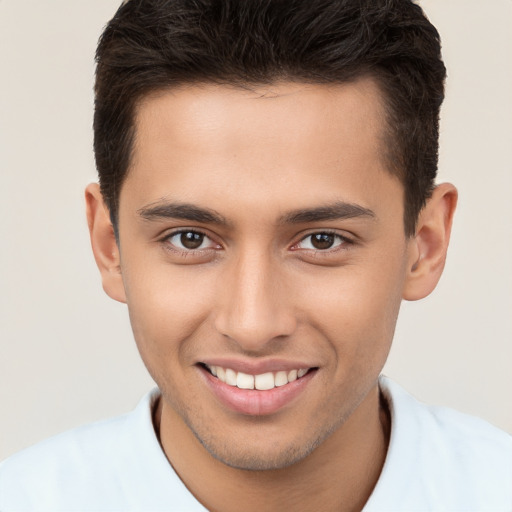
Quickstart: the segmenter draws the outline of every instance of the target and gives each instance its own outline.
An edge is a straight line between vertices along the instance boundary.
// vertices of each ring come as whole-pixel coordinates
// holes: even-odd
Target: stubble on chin
[[[267,438],[263,440],[266,446],[258,446],[258,441],[248,439],[241,434],[237,436],[230,434],[228,428],[224,429],[223,434],[217,435],[210,429],[197,429],[186,415],[183,419],[189,429],[201,445],[213,458],[231,468],[248,471],[273,471],[288,468],[304,460],[310,455],[343,424],[349,415],[341,416],[333,425],[318,432],[312,432],[287,441],[282,439],[273,443]],[[261,421],[261,419],[254,419],[254,421]]]

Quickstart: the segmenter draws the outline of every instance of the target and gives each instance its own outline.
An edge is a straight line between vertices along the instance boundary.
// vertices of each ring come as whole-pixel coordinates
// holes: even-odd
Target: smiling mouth
[[[252,390],[259,390],[263,391],[270,390],[276,387],[281,387],[300,379],[310,372],[317,368],[302,368],[286,371],[268,372],[256,375],[252,375],[236,371],[232,369],[214,365],[202,364],[203,367],[212,375],[227,385],[241,389]]]

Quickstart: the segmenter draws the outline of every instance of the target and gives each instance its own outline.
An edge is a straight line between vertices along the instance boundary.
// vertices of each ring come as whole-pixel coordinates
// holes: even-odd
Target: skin
[[[384,132],[382,100],[377,85],[368,78],[357,82],[336,86],[283,83],[246,90],[208,84],[183,87],[148,97],[139,105],[136,118],[137,137],[130,169],[120,195],[118,245],[97,185],[89,185],[86,195],[91,240],[106,292],[114,299],[127,303],[135,339],[145,364],[163,393],[154,418],[164,452],[184,483],[209,510],[259,510],[361,510],[376,483],[385,460],[389,431],[389,417],[380,400],[377,380],[389,352],[401,299],[418,300],[433,291],[444,265],[457,194],[453,185],[439,185],[419,217],[416,237],[405,237],[403,219],[403,186],[385,167],[381,146]],[[199,363],[219,359],[240,362],[298,361],[315,369],[300,395],[273,414],[247,415],[233,411],[220,402],[207,385]],[[186,220],[161,214],[177,203],[213,211],[219,219]],[[318,209],[343,203],[359,207],[356,214],[319,220]],[[181,247],[179,230],[206,234],[199,249]],[[315,249],[310,235],[328,232],[333,247]],[[298,216],[296,210],[314,210],[317,215]]]

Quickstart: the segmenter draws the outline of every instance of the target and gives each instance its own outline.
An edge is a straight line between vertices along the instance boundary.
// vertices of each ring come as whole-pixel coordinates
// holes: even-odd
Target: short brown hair
[[[439,34],[418,5],[409,0],[130,0],[123,3],[102,34],[96,54],[97,65],[95,91],[94,148],[102,193],[116,229],[119,194],[129,167],[134,137],[134,114],[139,101],[151,92],[189,83],[206,82],[235,85],[264,84],[285,80],[313,83],[337,83],[348,82],[365,75],[375,78],[383,93],[387,116],[385,151],[388,167],[403,183],[405,197],[404,216],[405,234],[414,235],[418,215],[433,190],[438,158],[438,117],[444,94],[445,67],[441,59]]]

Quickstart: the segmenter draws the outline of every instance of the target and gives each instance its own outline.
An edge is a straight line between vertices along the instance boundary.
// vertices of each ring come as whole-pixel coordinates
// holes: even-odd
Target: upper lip
[[[199,362],[209,366],[219,366],[223,368],[229,368],[237,372],[241,372],[251,375],[257,375],[269,372],[288,371],[296,369],[305,369],[316,368],[317,365],[298,360],[280,359],[275,358],[271,359],[252,360],[228,358],[208,358]]]

